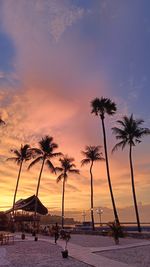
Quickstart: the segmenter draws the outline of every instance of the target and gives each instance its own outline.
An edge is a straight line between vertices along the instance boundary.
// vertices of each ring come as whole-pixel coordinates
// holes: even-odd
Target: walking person
[[[55,240],[55,244],[57,244],[57,241],[59,237],[59,227],[57,222],[53,227],[54,235]]]

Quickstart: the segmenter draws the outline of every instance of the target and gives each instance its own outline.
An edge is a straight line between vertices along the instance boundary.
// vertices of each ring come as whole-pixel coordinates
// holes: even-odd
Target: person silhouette
[[[57,222],[53,227],[54,234],[55,240],[55,244],[57,244],[57,241],[59,237],[59,227]]]

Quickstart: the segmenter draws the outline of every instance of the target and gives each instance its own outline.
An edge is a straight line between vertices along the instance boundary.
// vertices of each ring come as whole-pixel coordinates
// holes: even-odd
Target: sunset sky
[[[116,115],[111,118],[106,117],[106,123],[110,162],[111,178],[117,207],[126,207],[132,205],[132,200],[128,154],[128,148],[112,155],[111,150],[115,143],[115,139],[111,132],[111,127],[115,126],[115,121],[123,115],[134,114],[136,118],[143,118],[145,122],[144,127],[150,127],[150,110],[149,106],[150,98],[150,18],[149,14],[150,0],[23,0],[0,0],[0,113],[7,125],[0,128],[0,208],[11,206],[19,167],[13,163],[6,162],[7,158],[11,156],[10,149],[15,148],[20,148],[20,145],[28,143],[32,146],[38,146],[38,141],[45,135],[53,136],[55,141],[59,146],[58,150],[75,158],[77,167],[80,168],[80,162],[82,158],[81,151],[88,145],[103,145],[102,134],[100,120],[91,113],[90,103],[93,98],[102,96],[110,98],[116,102],[118,110]],[[150,204],[150,137],[145,137],[142,142],[134,150],[135,181],[138,203],[145,205]],[[73,175],[69,177],[66,187],[65,203],[66,209],[71,211],[86,210],[90,209],[90,188],[89,167],[87,166],[81,169],[80,175]],[[62,185],[56,183],[56,177],[45,168],[41,182],[39,197],[44,204],[48,207],[50,211],[55,210],[59,211],[61,206],[61,193]],[[105,161],[95,164],[94,173],[94,185],[95,207],[111,207],[111,203],[105,168]],[[35,193],[40,163],[30,171],[26,171],[28,165],[24,165],[16,199],[25,198]]]

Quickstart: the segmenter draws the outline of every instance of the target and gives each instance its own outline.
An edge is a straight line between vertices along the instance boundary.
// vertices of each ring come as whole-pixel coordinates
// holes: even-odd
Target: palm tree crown
[[[140,139],[145,135],[146,135],[150,134],[150,129],[141,127],[144,121],[141,119],[134,119],[132,113],[130,117],[125,116],[121,119],[123,120],[118,120],[117,122],[121,127],[122,128],[114,127],[112,129],[113,133],[116,135],[116,139],[121,141],[114,146],[114,147],[112,151],[114,152],[116,150],[120,147],[122,148],[122,151],[126,145],[129,145],[134,146],[142,141]]]
[[[11,152],[15,154],[15,157],[8,158],[7,160],[14,161],[15,161],[19,166],[21,162],[30,160],[32,155],[32,152],[29,145],[27,144],[23,145],[22,144],[20,150],[15,149],[11,149]]]
[[[81,166],[88,164],[91,162],[103,160],[105,159],[102,157],[102,153],[99,151],[101,147],[102,146],[86,146],[85,151],[82,151],[83,156],[85,156],[85,157],[81,162]]]
[[[55,173],[55,168],[52,163],[50,159],[53,158],[57,157],[62,155],[62,153],[58,152],[54,152],[54,150],[58,148],[58,146],[57,144],[53,142],[53,137],[49,136],[46,136],[40,140],[39,143],[39,148],[32,148],[32,152],[35,158],[35,156],[37,156],[35,160],[34,159],[30,165],[29,165],[28,169],[29,169],[35,165],[37,163],[44,160],[44,161],[48,167],[51,171],[53,173]]]
[[[92,109],[91,113],[93,113],[98,116],[99,115],[103,120],[105,116],[105,114],[111,115],[114,115],[115,114],[117,110],[116,105],[114,102],[107,98],[102,97],[99,99],[100,98],[95,98],[91,103]]]
[[[57,182],[60,182],[63,178],[66,181],[68,177],[69,172],[70,173],[74,173],[79,174],[79,170],[74,168],[76,168],[76,165],[72,162],[74,162],[74,158],[68,157],[66,154],[64,157],[59,159],[60,163],[61,163],[61,167],[57,167],[55,168],[57,173],[57,171],[62,173],[57,177]]]

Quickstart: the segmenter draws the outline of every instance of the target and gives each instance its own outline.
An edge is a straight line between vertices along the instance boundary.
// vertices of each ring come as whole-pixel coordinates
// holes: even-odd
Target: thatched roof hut
[[[36,196],[34,195],[31,196],[25,199],[21,199],[16,202],[14,208],[15,211],[20,210],[31,212],[34,212],[35,210]],[[38,197],[37,199],[37,213],[38,213],[42,215],[46,215],[48,213],[48,209],[45,207],[39,199]],[[7,214],[13,211],[12,207],[10,210],[9,208],[9,210],[5,212]]]

